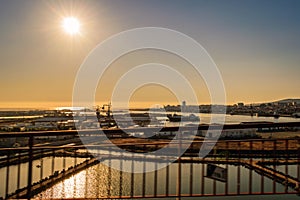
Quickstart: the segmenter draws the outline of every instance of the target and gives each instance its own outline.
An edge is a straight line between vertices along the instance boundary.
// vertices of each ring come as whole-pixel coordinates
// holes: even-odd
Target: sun
[[[75,35],[80,33],[80,23],[78,19],[74,17],[65,17],[62,22],[62,26],[65,32],[71,35]]]

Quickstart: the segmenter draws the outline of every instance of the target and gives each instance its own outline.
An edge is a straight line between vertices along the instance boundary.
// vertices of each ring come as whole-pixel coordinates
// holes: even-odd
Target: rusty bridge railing
[[[157,135],[151,138],[140,138],[136,140],[131,136],[124,134],[124,130],[116,129],[104,130],[105,134],[114,144],[103,141],[99,144],[95,138],[97,130],[37,132],[0,133],[0,142],[8,145],[0,148],[0,198],[120,198],[147,198],[221,196],[256,195],[299,194],[300,170],[300,137],[273,139],[275,138],[220,139],[209,153],[203,158],[199,157],[199,150],[203,146],[215,143],[209,140],[204,141],[199,132],[208,130],[208,125],[200,125],[195,138],[191,142],[189,138],[185,138],[185,134],[195,127],[183,127],[184,132],[178,133],[178,127],[168,127],[162,128]],[[161,133],[173,133],[173,137],[177,134],[181,134],[180,139],[169,147],[175,149],[186,147],[187,149],[183,155],[177,157],[172,164],[160,169],[158,164],[174,159],[174,155],[167,155],[145,159],[142,152],[151,152],[170,144],[170,138]],[[288,131],[297,130],[300,126],[299,122],[293,123],[258,123],[226,125],[222,129],[244,130],[242,129],[282,128]],[[154,166],[156,170],[146,173],[133,173],[137,167],[142,167],[146,170],[150,166]],[[141,156],[133,157],[117,151],[116,146],[129,152],[139,152]],[[151,132],[152,128],[126,129],[130,132]],[[84,146],[78,136],[84,136],[88,142]],[[106,160],[106,166],[101,162]]]

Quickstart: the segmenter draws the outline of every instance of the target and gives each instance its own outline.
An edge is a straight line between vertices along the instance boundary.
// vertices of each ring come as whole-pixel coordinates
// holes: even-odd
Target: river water
[[[115,169],[110,169],[111,177],[110,182],[108,177],[109,171],[109,167],[100,163],[80,172],[48,189],[35,197],[38,198],[97,198],[106,196],[109,189],[112,196],[118,196],[121,187],[122,195],[130,195],[131,189],[132,176],[131,173],[122,172],[122,181],[120,181],[120,171]],[[213,194],[213,180],[209,178],[205,177],[203,183],[202,169],[206,175],[206,164],[195,164],[185,163],[181,165],[182,174],[181,187],[182,185],[181,194],[189,194],[191,187],[193,188],[193,194],[201,194],[202,183],[204,186],[204,194]],[[164,168],[157,171],[157,186],[154,181],[155,172],[146,173],[145,190],[145,195],[154,195],[154,187],[156,187],[158,196],[166,194],[166,178],[167,168]],[[237,173],[238,167],[229,165],[228,168],[228,193],[237,193]],[[173,163],[169,167],[169,194],[174,195],[176,194],[176,190],[178,171],[178,164]],[[241,193],[248,192],[249,185],[249,176],[250,170],[240,166],[241,180],[240,189]],[[142,195],[143,187],[143,174],[134,174],[133,178],[134,182],[133,190],[135,195]],[[253,171],[252,174],[252,192],[260,192],[261,184],[261,176]],[[265,177],[264,180],[264,192],[272,192],[273,181]],[[220,194],[225,192],[225,183],[216,181],[216,194]],[[284,192],[285,187],[280,184],[276,183],[276,192]],[[131,166],[131,161],[123,161],[122,166]],[[192,186],[190,186],[190,175],[191,167],[193,172]],[[145,164],[142,162],[134,161],[134,166]],[[290,171],[295,171],[297,166],[289,166]],[[232,197],[224,197],[221,199],[232,199]],[[154,163],[146,162],[146,166]],[[290,195],[289,198],[292,197],[297,195]],[[225,167],[224,165],[220,165],[218,166]],[[276,199],[275,197],[270,199]]]
[[[27,186],[28,174],[28,162],[18,165],[11,165],[9,168],[9,184],[8,193],[12,193],[13,192],[17,189],[18,177],[18,167],[20,170],[20,182],[19,188],[23,188],[23,187]],[[48,177],[48,176],[52,174],[52,167],[53,157],[47,157],[42,159],[33,161],[33,166],[32,181],[33,183],[38,181],[42,178]],[[84,161],[86,159],[80,158],[76,158],[76,162],[74,158],[66,157],[65,160],[61,157],[55,157],[54,160],[54,171],[61,171],[64,167],[64,165],[66,170],[69,166],[73,166],[75,162],[80,163]],[[6,185],[5,187],[7,171],[7,167],[2,167],[4,168],[0,168],[0,197],[3,197],[5,195]],[[41,172],[40,174],[41,169],[43,170],[42,177],[41,176]],[[39,165],[43,167],[39,168]]]
[[[228,124],[234,124],[244,122],[268,122],[300,122],[300,118],[285,117],[281,117],[277,119],[273,117],[262,117],[243,115],[225,115],[225,123]],[[209,124],[212,117],[213,117],[217,120],[216,121],[221,123],[222,121],[223,115],[219,114],[214,114],[200,113],[199,115],[200,119],[200,123],[202,123]],[[178,123],[171,123],[170,121],[169,125],[178,125]],[[189,115],[189,113],[185,113],[185,115]],[[192,122],[188,122],[186,123],[190,123]]]
[[[225,122],[224,120],[223,122],[224,115],[222,114],[201,113],[197,115],[200,117],[200,124],[209,124],[211,123],[211,119],[214,118],[214,122],[217,123],[234,124],[238,124],[242,122],[275,122],[273,123],[280,122],[300,122],[300,118],[284,117],[280,117],[277,119],[273,117],[264,117],[260,116],[260,117],[256,116],[244,115],[225,115]],[[165,121],[164,126],[180,126],[188,124],[198,124],[199,122],[166,122]],[[164,117],[159,117],[163,120],[162,121],[167,119],[167,114],[172,114],[175,112],[160,112],[156,111],[154,112],[149,112],[150,117],[151,116],[156,116],[154,115],[158,114]],[[191,114],[196,114],[194,113],[176,113],[182,115],[187,116]],[[134,111],[134,113],[145,113],[145,111]],[[152,125],[157,125],[155,121]]]

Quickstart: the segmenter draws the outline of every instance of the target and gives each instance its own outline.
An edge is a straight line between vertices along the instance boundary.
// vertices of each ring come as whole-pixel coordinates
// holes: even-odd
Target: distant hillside
[[[295,103],[300,104],[300,99],[282,99],[284,100],[275,101],[277,104],[277,102],[280,103],[288,103],[297,102]]]

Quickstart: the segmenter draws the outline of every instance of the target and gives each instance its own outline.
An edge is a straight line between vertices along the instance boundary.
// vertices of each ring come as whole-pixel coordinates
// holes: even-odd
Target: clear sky
[[[55,1],[33,0],[20,1],[16,0],[0,0],[0,107],[28,107],[53,106],[66,106],[71,105],[73,85],[77,71],[86,56],[97,44],[112,35],[131,28],[151,26],[170,28],[186,34],[198,41],[209,53],[217,65],[224,79],[228,103],[244,102],[248,103],[270,101],[286,98],[300,98],[300,37],[300,0],[242,0],[191,0],[187,1],[167,0],[107,0],[91,1],[59,0]],[[150,86],[137,91],[132,98],[133,101],[174,102],[174,97],[167,89]],[[133,64],[154,60],[160,60],[162,56],[171,56],[160,53],[148,51],[142,55],[129,58],[114,63],[115,67],[123,70]],[[63,18],[69,16],[76,16],[82,25],[80,35],[70,36],[63,31],[61,25]],[[198,93],[200,104],[209,103],[209,97],[205,87],[200,84],[194,86]],[[110,101],[109,87],[97,92],[96,101]],[[113,80],[117,80],[119,76],[112,74],[101,82],[107,85],[113,85]],[[178,62],[177,67],[184,71],[186,64]]]

